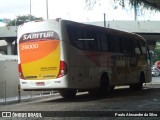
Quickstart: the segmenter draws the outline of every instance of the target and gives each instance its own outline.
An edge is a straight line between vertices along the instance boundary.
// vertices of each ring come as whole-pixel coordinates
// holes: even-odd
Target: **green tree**
[[[22,24],[26,22],[37,20],[43,20],[43,18],[41,17],[36,17],[32,15],[24,15],[22,16],[18,16],[14,19],[10,21],[7,25],[8,26],[17,26]]]
[[[157,42],[154,50],[155,57],[154,58],[154,62],[159,61],[160,61],[160,42]]]

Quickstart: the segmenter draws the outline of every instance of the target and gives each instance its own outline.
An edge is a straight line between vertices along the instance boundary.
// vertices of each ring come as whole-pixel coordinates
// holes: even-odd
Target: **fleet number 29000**
[[[38,44],[32,44],[28,45],[23,45],[21,46],[21,50],[25,50],[34,49],[38,48]]]

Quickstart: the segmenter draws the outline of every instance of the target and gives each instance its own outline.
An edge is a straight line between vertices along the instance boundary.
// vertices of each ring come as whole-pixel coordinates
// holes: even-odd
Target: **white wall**
[[[17,98],[18,101],[18,94],[19,96],[18,92],[19,78],[18,67],[18,63],[17,56],[9,55],[0,55],[0,100],[4,99],[3,100],[3,101],[9,98]],[[28,95],[28,99],[32,94],[32,96],[37,95],[43,94],[43,92],[41,91],[33,92],[20,90],[21,95],[21,99],[23,97],[27,97]],[[47,93],[52,92],[50,91],[46,91],[44,93],[48,92]]]

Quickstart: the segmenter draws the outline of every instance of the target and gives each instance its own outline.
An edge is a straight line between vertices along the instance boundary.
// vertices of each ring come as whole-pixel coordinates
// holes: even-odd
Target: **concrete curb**
[[[4,105],[16,103],[27,102],[33,101],[39,99],[41,99],[49,97],[54,96],[58,94],[59,93],[55,92],[52,94],[39,95],[30,97],[30,98],[26,96],[22,96],[24,97],[19,101],[17,98],[17,100],[13,99],[9,99],[8,97],[8,100],[0,102],[0,105]]]

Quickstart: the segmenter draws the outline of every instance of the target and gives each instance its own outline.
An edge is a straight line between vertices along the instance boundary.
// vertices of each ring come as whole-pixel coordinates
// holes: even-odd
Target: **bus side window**
[[[90,31],[88,35],[89,39],[88,39],[90,47],[90,51],[91,50],[97,51],[97,32],[95,31]]]
[[[145,42],[143,41],[140,42],[141,44],[142,53],[146,55],[147,53],[147,47]]]
[[[97,46],[97,51],[102,51],[101,38],[101,33],[99,32],[97,32],[97,42],[96,40]]]
[[[126,49],[128,54],[133,54],[134,53],[133,46],[133,39],[126,39]]]
[[[97,49],[97,44],[96,43],[97,39],[96,36],[97,38],[96,33],[95,31],[88,30],[84,30],[83,33],[84,45],[84,47],[85,45],[84,50],[91,50],[96,51]]]
[[[139,41],[138,40],[134,40],[134,44],[135,54],[140,54],[138,55],[142,54]]]
[[[80,49],[83,49],[84,47],[84,41],[82,40],[83,38],[83,33],[81,32],[84,32],[80,29],[76,27],[69,25],[67,26],[69,39],[72,45]]]
[[[131,39],[125,38],[121,38],[121,47],[120,48],[122,49],[120,49],[122,53],[129,54],[133,54],[134,53],[133,50],[133,40]]]
[[[119,53],[123,52],[121,50],[120,41],[121,43],[120,38],[121,37],[114,36],[113,39],[113,52]]]
[[[87,40],[84,40],[84,48],[85,50],[89,50],[90,48],[89,41]],[[88,38],[88,30],[84,30],[84,34],[83,32],[84,36],[84,38],[88,39],[86,38]]]
[[[125,39],[123,38],[121,38],[120,46],[121,50],[122,53],[126,53],[125,43]]]
[[[118,54],[120,50],[120,46],[118,42],[119,42],[119,40],[117,36],[110,35],[108,36],[109,38],[109,51],[114,52],[118,52]]]
[[[142,52],[145,56],[146,57],[146,61],[149,62],[147,63],[151,65],[151,59],[149,50],[148,46],[147,46],[145,41],[140,41]]]
[[[80,28],[77,28],[76,32],[77,38],[76,42],[76,46],[81,49],[84,49],[84,39],[83,41],[84,37],[84,30]]]
[[[108,51],[108,38],[106,34],[104,33],[100,33],[100,38],[101,46],[101,50],[105,52]]]

